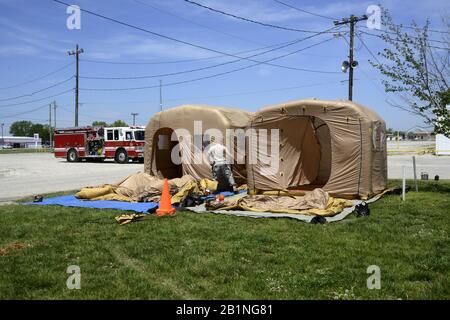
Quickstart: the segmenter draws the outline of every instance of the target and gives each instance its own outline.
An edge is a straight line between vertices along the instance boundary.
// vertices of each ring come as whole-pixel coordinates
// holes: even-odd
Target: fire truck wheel
[[[115,156],[115,161],[118,163],[127,163],[129,160],[127,152],[123,149],[118,149]]]
[[[70,162],[75,162],[79,161],[79,159],[77,151],[74,149],[70,149],[67,154],[67,161]]]

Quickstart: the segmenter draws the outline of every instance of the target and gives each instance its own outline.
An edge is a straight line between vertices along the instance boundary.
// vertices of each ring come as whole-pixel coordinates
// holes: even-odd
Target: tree
[[[10,133],[14,136],[20,136],[33,137],[35,133],[38,133],[43,142],[49,142],[49,125],[38,124],[28,121],[15,121],[10,127]]]
[[[129,125],[127,124],[122,120],[117,120],[113,123],[109,125],[112,127],[126,127]]]
[[[108,125],[106,122],[102,121],[94,121],[93,123],[92,121],[92,126],[95,126],[93,127],[98,126],[107,127]]]
[[[33,124],[31,128],[30,127],[30,132],[29,136],[34,136],[35,133],[38,133],[40,138],[42,139],[42,141],[48,142],[50,141],[49,136],[49,127],[48,125],[38,124]]]
[[[450,136],[450,112],[447,106],[450,99],[449,83],[450,69],[449,61],[450,51],[450,43],[448,34],[444,35],[437,46],[434,42],[430,45],[429,32],[430,23],[428,19],[423,29],[413,22],[414,34],[412,35],[403,31],[400,25],[393,24],[393,20],[388,11],[384,9],[383,14],[384,24],[388,30],[380,36],[389,46],[377,54],[385,59],[387,63],[381,63],[378,59],[369,62],[385,77],[382,81],[386,91],[396,93],[402,101],[402,103],[387,101],[393,106],[422,117],[427,124],[434,126],[435,133],[442,133]],[[448,30],[450,31],[450,25],[448,21],[444,21]]]
[[[14,136],[30,136],[31,126],[32,128],[33,124],[31,121],[17,121],[12,124],[11,124],[9,132]]]

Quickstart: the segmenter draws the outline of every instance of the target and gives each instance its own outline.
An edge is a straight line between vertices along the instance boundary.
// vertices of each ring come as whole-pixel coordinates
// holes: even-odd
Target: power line
[[[7,116],[2,115],[1,118],[13,118],[17,116],[25,114],[32,113],[34,112],[42,109],[48,107],[48,104],[47,104],[40,106],[26,111],[11,115],[5,115]]]
[[[101,118],[101,119],[112,120],[117,120],[117,118],[107,117],[106,117],[103,115],[99,116],[88,114],[83,113],[79,113],[79,115],[85,117],[97,120]],[[62,109],[62,110],[70,113],[72,114],[76,113],[74,111],[62,106],[59,106],[57,107]],[[85,103],[81,103],[79,104],[83,104]]]
[[[301,49],[296,50],[292,52],[263,61],[258,62],[247,66],[234,69],[228,71],[215,74],[198,78],[175,82],[164,84],[164,87],[171,86],[204,80],[240,71],[259,65],[289,56],[310,48],[324,43],[332,40],[335,38],[331,38],[320,42]],[[91,91],[119,91],[138,90],[154,88],[160,87],[157,84],[152,86],[133,87],[127,88],[80,88],[80,90]]]
[[[71,76],[71,77],[65,80],[61,81],[57,83],[47,87],[30,93],[8,98],[0,99],[0,101],[8,101],[17,99],[25,97],[29,97],[42,92],[50,89],[65,83],[73,79],[73,76]]]
[[[129,65],[158,65],[171,64],[186,63],[202,61],[206,60],[210,60],[227,57],[229,55],[223,54],[214,56],[190,59],[186,59],[169,61],[140,61],[132,62],[110,61],[104,61],[88,59],[80,58],[80,61],[85,62],[91,63],[106,64]],[[270,45],[254,49],[237,52],[230,54],[234,57],[239,55],[263,50],[276,47],[294,42],[294,40],[284,42]]]
[[[195,44],[187,41],[181,40],[168,36],[159,33],[140,27],[112,18],[102,15],[86,9],[80,8],[81,11],[94,16],[131,28],[163,38],[169,40],[173,41],[194,47],[200,49],[236,58],[243,58],[236,55],[213,49],[200,45]],[[314,32],[314,35],[310,37],[321,35],[328,32],[337,27],[333,27],[324,31],[318,32]],[[66,6],[70,5],[60,0],[52,0],[55,2]]]
[[[333,17],[326,16],[308,11],[292,5],[285,3],[281,1],[276,0],[272,0],[275,2],[290,8],[301,12],[309,14],[315,16],[320,17],[331,20],[338,20],[337,18],[333,18]]]
[[[373,31],[384,33],[388,34],[397,35],[397,33],[393,31],[377,29],[371,29],[366,26],[362,26],[366,29]],[[427,39],[427,41],[432,42],[434,42],[442,44],[448,44],[448,42],[434,39]],[[420,39],[422,38],[409,34],[405,33],[411,38],[416,39]]]
[[[10,107],[15,106],[17,106],[25,104],[32,103],[45,100],[46,99],[55,97],[60,96],[64,94],[68,93],[74,90],[74,88],[72,88],[70,89],[65,91],[52,95],[38,99],[28,101],[17,103],[5,105],[0,105],[0,108]]]
[[[173,98],[166,99],[166,101],[171,102],[187,100],[195,100],[215,98],[219,98],[236,96],[257,94],[268,93],[272,92],[292,90],[301,88],[318,86],[332,84],[342,84],[342,81],[329,81],[325,82],[315,83],[296,86],[285,87],[261,90],[238,92],[220,95],[200,96],[183,97]],[[147,101],[130,101],[116,102],[118,101],[110,102],[84,102],[84,104],[91,105],[103,105],[120,104],[124,105],[129,104],[145,104],[158,103],[155,101],[145,100]]]
[[[275,2],[298,11],[309,14],[315,16],[320,17],[331,20],[339,20],[336,18],[319,14],[294,6],[278,0],[272,0]],[[389,25],[395,26],[396,27],[410,29],[415,30],[418,28],[411,26],[407,26],[399,24],[390,23]],[[436,33],[446,34],[450,33],[449,31],[438,30],[432,29],[428,29],[428,31]],[[436,40],[432,40],[434,41],[441,42],[437,40]]]
[[[383,40],[385,40],[382,35],[376,34],[375,34],[363,31],[360,30],[359,32],[363,34],[364,34],[379,38]],[[430,45],[426,45],[426,47],[431,48],[445,50],[450,50],[450,48],[439,47],[437,46]],[[401,42],[401,40],[394,39],[390,38],[390,40],[397,42]]]
[[[216,56],[191,59],[187,59],[168,61],[143,61],[131,62],[109,61],[103,61],[87,59],[80,59],[80,61],[92,63],[107,64],[130,65],[157,65],[172,64],[185,63],[201,61],[222,58],[227,55],[222,54]],[[266,46],[254,49],[237,52],[232,55],[238,55],[262,50],[279,46],[285,44],[293,42],[288,40],[287,42],[279,43]]]
[[[24,82],[16,84],[11,86],[5,87],[0,88],[0,90],[4,90],[14,88],[28,84],[34,82],[38,81],[63,70],[67,68],[73,64],[73,62],[70,63],[65,65],[64,66],[53,71],[37,78]]]
[[[395,26],[401,28],[405,28],[415,30],[417,30],[417,28],[412,26],[408,26],[390,23],[389,25]],[[447,34],[449,34],[450,32],[448,31],[439,30],[433,29],[428,29],[428,31],[436,33]]]
[[[375,60],[378,64],[382,64],[381,63],[376,56],[368,47],[361,37],[357,34],[356,35],[362,44],[369,53]]]
[[[215,28],[196,22],[178,15],[159,8],[152,5],[143,1],[135,0],[133,1],[142,5],[147,6],[159,12],[175,17],[179,19],[200,27],[231,37],[245,42],[249,42],[254,43],[259,45],[262,43],[259,43],[253,40],[244,38]]]
[[[243,57],[235,60],[229,61],[214,65],[199,68],[180,71],[155,75],[138,76],[126,77],[99,77],[85,76],[79,77],[84,79],[107,80],[133,80],[155,78],[178,75],[195,72],[205,70],[222,66],[238,62],[243,60],[247,60],[253,62],[261,62],[257,60],[250,59],[267,53],[282,49],[293,45],[305,40],[310,37],[306,38],[302,38],[279,47],[275,48],[259,53],[247,57]],[[282,68],[292,69],[306,72],[319,73],[336,74],[340,74],[340,72],[329,71],[317,70],[302,68],[291,67],[275,64],[270,63],[266,63],[267,65],[274,66]]]
[[[308,33],[319,33],[316,31],[308,30],[292,28],[277,25],[266,23],[243,17],[233,14],[229,13],[198,3],[194,1],[188,0],[182,0],[186,2],[200,7],[217,13],[235,18],[241,20],[252,23],[267,27],[269,27],[282,30],[289,31]]]

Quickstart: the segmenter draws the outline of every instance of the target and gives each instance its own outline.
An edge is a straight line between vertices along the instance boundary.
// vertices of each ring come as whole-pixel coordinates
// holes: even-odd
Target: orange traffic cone
[[[159,216],[174,214],[176,210],[172,207],[171,202],[169,188],[169,186],[167,178],[164,180],[164,184],[161,197],[159,204],[159,208],[156,211],[156,215]]]

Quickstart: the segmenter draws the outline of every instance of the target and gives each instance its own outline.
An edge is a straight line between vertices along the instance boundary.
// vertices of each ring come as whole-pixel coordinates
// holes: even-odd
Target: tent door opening
[[[172,141],[171,139],[173,131],[171,128],[160,128],[155,134],[153,138],[154,152],[153,159],[154,159],[157,172],[160,172],[164,178],[172,179],[182,177],[183,173],[182,164],[177,164],[172,161],[172,150],[179,144],[178,140]]]
[[[317,117],[307,116],[293,116],[282,119],[277,125],[280,129],[280,181],[284,188],[295,190],[309,190],[322,187],[326,184],[330,176],[331,170],[331,141],[329,128],[326,123]]]

